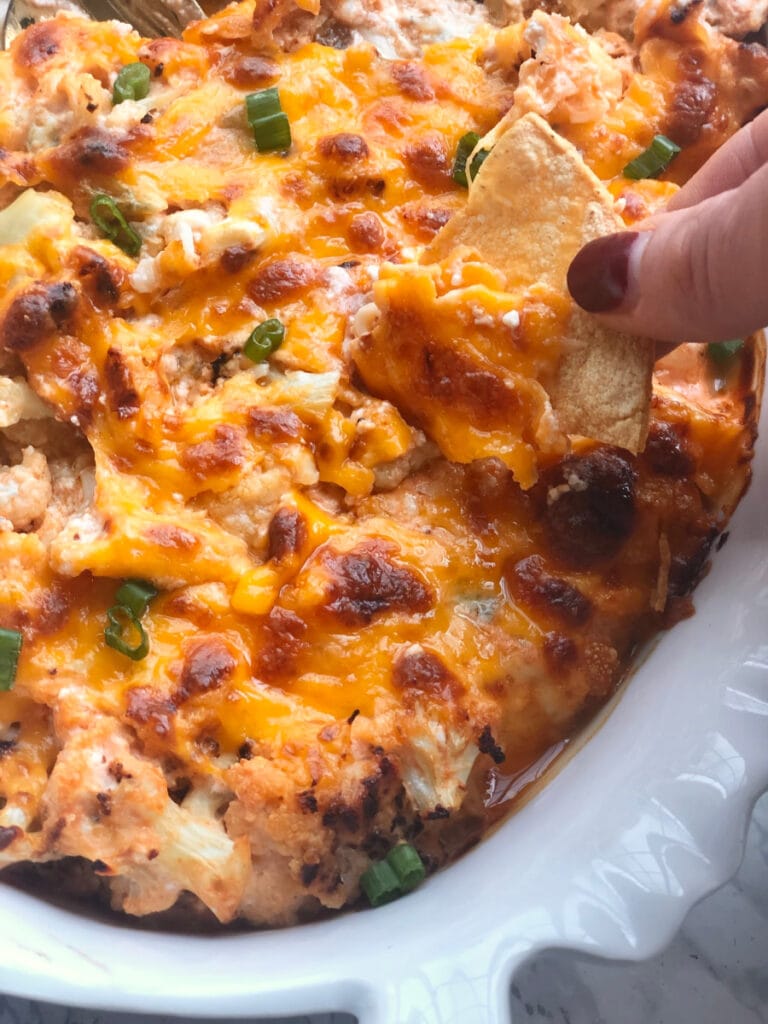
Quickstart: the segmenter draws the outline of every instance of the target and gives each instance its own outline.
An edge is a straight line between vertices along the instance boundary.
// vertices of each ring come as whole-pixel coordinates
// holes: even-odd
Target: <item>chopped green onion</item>
[[[648,148],[636,158],[626,165],[623,172],[625,177],[633,180],[637,180],[656,177],[667,168],[674,158],[681,152],[681,148],[664,135],[656,135]]]
[[[127,100],[140,100],[146,98],[150,90],[151,72],[148,66],[140,62],[125,65],[118,74],[113,87],[113,104],[117,105]]]
[[[407,843],[401,843],[390,851],[384,860],[373,863],[361,877],[360,883],[372,906],[377,907],[398,898],[414,889],[426,877],[426,868],[420,856],[414,847]]]
[[[138,618],[130,608],[118,604],[108,610],[107,615],[109,622],[104,634],[107,645],[134,661],[139,661],[146,657],[149,651],[149,642],[147,634]],[[138,637],[138,642],[132,646],[123,638],[127,628],[131,629]]]
[[[12,629],[0,629],[0,691],[10,691],[15,683],[19,657],[22,649],[23,638],[20,631]]]
[[[142,617],[146,611],[149,603],[158,593],[157,589],[150,583],[139,580],[131,580],[123,583],[117,591],[115,597],[115,605],[129,609],[137,619]]]
[[[742,339],[734,339],[716,343],[710,343],[707,347],[707,355],[709,359],[719,367],[727,366],[733,359],[736,354],[743,348],[744,342]]]
[[[258,325],[253,331],[246,342],[243,351],[245,356],[257,364],[263,362],[279,348],[285,338],[285,328],[279,319],[271,318]]]
[[[474,181],[482,165],[490,154],[491,151],[486,149],[480,149],[473,158],[470,164],[470,169],[469,180]]]
[[[292,141],[290,127],[287,116],[283,112],[263,119],[253,124],[254,136],[259,152],[284,151],[290,148]]]
[[[458,144],[452,171],[452,177],[455,182],[468,189],[469,183],[466,171],[467,162],[472,152],[481,138],[478,133],[471,131],[461,137]],[[475,161],[473,161],[471,171],[474,167]]]
[[[360,883],[372,907],[378,907],[396,899],[402,894],[400,881],[386,859],[372,864],[361,877]]]
[[[90,214],[94,224],[102,234],[129,255],[133,257],[137,256],[142,246],[142,239],[135,230],[129,224],[114,200],[108,195],[102,193],[95,195],[90,205]]]
[[[422,882],[426,875],[426,870],[420,855],[412,845],[403,843],[392,849],[387,856],[387,862],[399,880],[400,888],[403,893],[409,892]]]
[[[247,95],[245,98],[247,117],[250,124],[261,119],[283,112],[277,87],[272,87]]]
[[[282,109],[277,87],[272,87],[248,95],[245,99],[247,117],[253,131],[256,145],[259,152],[264,152],[289,149],[292,141],[289,121]]]

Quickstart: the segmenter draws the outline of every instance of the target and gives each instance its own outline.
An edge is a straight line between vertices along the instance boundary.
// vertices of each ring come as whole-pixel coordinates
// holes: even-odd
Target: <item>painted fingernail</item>
[[[626,297],[629,283],[630,257],[633,246],[639,236],[639,232],[622,232],[589,242],[576,256],[569,267],[567,278],[568,287],[572,297],[584,310],[593,313],[611,312],[621,306]]]

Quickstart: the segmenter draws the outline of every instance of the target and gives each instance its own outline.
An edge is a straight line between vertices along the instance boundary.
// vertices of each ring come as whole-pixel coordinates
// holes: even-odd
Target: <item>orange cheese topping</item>
[[[529,24],[430,47],[418,61],[384,61],[369,44],[338,51],[313,43],[274,57],[252,51],[253,3],[244,2],[188,31],[184,40],[145,41],[115,26],[63,17],[31,27],[0,58],[0,238],[0,368],[48,402],[53,419],[12,425],[2,450],[39,446],[49,465],[53,502],[22,531],[0,530],[0,626],[22,630],[24,645],[14,692],[0,694],[0,854],[6,829],[26,828],[21,853],[8,840],[7,859],[40,859],[78,852],[141,890],[114,888],[116,903],[140,914],[169,905],[165,826],[145,824],[135,846],[69,831],[88,816],[82,806],[62,807],[65,771],[87,778],[106,770],[74,757],[81,732],[96,753],[116,737],[126,746],[102,758],[172,784],[181,778],[230,807],[224,820],[240,889],[221,904],[203,881],[188,886],[221,917],[291,920],[301,900],[270,906],[243,882],[243,835],[256,864],[269,843],[290,863],[274,886],[299,886],[300,868],[336,853],[345,808],[363,799],[362,764],[376,763],[382,789],[402,778],[413,814],[439,819],[460,806],[478,753],[520,765],[566,734],[583,708],[609,695],[637,642],[679,614],[734,501],[734,464],[744,485],[751,449],[749,356],[736,357],[723,399],[704,360],[661,367],[648,451],[639,457],[581,442],[572,451],[547,409],[546,382],[556,365],[565,299],[540,287],[512,295],[487,266],[406,267],[466,198],[450,175],[458,139],[470,129],[484,135],[516,101],[534,106],[576,145],[616,197],[629,224],[659,206],[768,95],[768,59],[719,37],[692,18],[678,28],[658,4],[638,35],[640,70],[629,72],[595,42],[538,14],[563,69],[592,82],[579,100],[555,94]],[[144,616],[150,654],[135,663],[105,644],[106,613],[125,578],[151,579],[161,591]],[[294,139],[288,153],[257,153],[245,113],[246,93],[276,85]],[[378,380],[375,399],[360,386],[346,351],[351,324],[373,294],[398,312],[398,331],[372,335],[365,375]],[[662,181],[629,183],[620,172],[654,135],[679,123],[688,134],[683,154]],[[136,261],[99,235],[90,221],[89,202],[98,192],[112,196],[143,242]],[[153,70],[149,97],[113,107],[110,87],[120,67],[138,59]],[[241,352],[253,327],[274,316],[286,326],[286,340],[268,362],[253,365]],[[361,867],[355,860],[344,883],[301,882],[327,907],[354,898]],[[432,338],[455,362],[434,369],[441,389],[425,388],[413,366]],[[619,93],[604,110],[601,74]],[[114,809],[109,829],[137,827]],[[99,793],[123,784],[115,767]],[[139,849],[161,852],[136,868]],[[585,96],[598,113],[584,121]]]

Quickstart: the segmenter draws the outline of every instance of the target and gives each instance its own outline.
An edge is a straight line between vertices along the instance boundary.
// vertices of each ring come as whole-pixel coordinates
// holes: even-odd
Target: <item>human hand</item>
[[[600,238],[585,246],[571,263],[567,283],[575,302],[615,329],[668,342],[699,341],[711,342],[746,336],[768,324],[768,110],[737,132],[671,200],[666,211],[638,224],[636,229]]]

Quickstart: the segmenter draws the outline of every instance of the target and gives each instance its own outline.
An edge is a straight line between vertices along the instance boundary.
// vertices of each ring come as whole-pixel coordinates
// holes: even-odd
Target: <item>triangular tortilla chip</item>
[[[475,250],[483,260],[505,273],[510,287],[526,287],[540,281],[567,296],[566,274],[571,261],[584,244],[605,234],[623,230],[623,223],[615,212],[612,197],[583,160],[575,147],[557,134],[538,114],[530,113],[517,120],[497,139],[472,185],[466,207],[451,219],[426,251],[424,262],[440,261],[461,245]],[[564,354],[550,398],[563,430],[637,451],[643,448],[648,428],[654,351],[652,342],[605,329],[598,320],[574,306]]]

